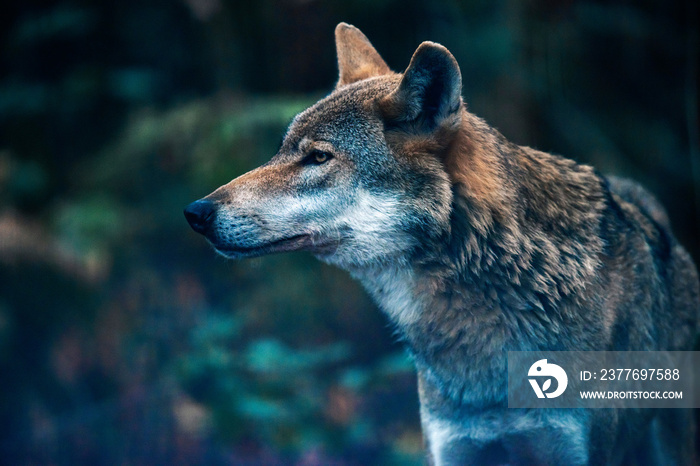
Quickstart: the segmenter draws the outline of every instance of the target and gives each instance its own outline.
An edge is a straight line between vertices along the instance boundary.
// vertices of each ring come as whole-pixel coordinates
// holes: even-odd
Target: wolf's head
[[[296,117],[290,125],[279,152],[266,164],[233,180],[185,209],[185,216],[194,230],[204,235],[221,254],[233,258],[252,257],[275,252],[307,249],[323,260],[345,267],[358,267],[391,261],[403,261],[429,238],[436,239],[449,231],[452,196],[451,182],[442,155],[451,145],[462,119],[461,76],[457,63],[449,51],[439,44],[425,42],[419,46],[403,75],[392,72],[364,35],[352,26],[342,23],[335,30],[340,79],[332,93]]]

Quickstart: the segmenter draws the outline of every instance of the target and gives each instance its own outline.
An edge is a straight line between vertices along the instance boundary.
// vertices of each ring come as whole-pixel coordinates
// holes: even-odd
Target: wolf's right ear
[[[461,97],[462,83],[460,70],[457,62],[451,53],[442,45],[431,42],[423,42],[415,52],[397,88],[378,102],[386,120],[396,124],[406,124],[418,131],[430,131],[445,123],[455,123],[459,120],[460,110],[462,102]]]
[[[335,35],[339,73],[339,78],[336,88],[371,77],[391,73],[390,69],[364,34],[357,28],[346,23],[339,23],[335,30]]]

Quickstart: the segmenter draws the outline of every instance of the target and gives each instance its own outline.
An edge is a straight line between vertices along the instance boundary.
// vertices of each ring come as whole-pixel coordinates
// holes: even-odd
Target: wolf
[[[561,350],[691,350],[697,333],[700,298],[698,275],[690,256],[673,237],[664,208],[641,186],[624,179],[604,176],[589,166],[507,141],[500,133],[469,112],[461,96],[462,80],[459,65],[445,46],[423,41],[403,73],[393,73],[362,32],[343,22],[335,30],[339,77],[333,92],[294,118],[276,155],[269,162],[237,178],[184,209],[188,223],[226,257],[237,259],[295,250],[308,250],[321,260],[343,268],[360,281],[394,325],[416,363],[421,420],[430,463],[440,465],[534,464],[539,465],[696,464],[693,417],[688,410],[542,409],[508,409],[506,397],[506,351]]]

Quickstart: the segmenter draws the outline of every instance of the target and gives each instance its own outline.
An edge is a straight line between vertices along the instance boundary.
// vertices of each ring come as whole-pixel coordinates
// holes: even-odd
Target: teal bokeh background
[[[528,1],[268,0],[245,2],[226,0],[134,1],[45,0],[6,3],[0,16],[0,424],[0,457],[9,464],[419,464],[423,459],[414,373],[386,320],[349,276],[300,253],[236,262],[223,261],[189,228],[181,215],[183,206],[272,157],[292,116],[331,90],[337,77],[332,30],[340,20],[360,26],[394,70],[403,70],[420,41],[431,40],[447,45],[461,65],[467,106],[513,141],[569,156],[606,172],[633,177],[655,192],[668,209],[675,233],[697,260],[700,256],[700,158],[698,150],[698,7],[696,1]]]

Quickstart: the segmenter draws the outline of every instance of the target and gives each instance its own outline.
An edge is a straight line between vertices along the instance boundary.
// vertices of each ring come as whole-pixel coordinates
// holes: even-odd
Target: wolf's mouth
[[[214,242],[211,243],[217,251],[226,257],[234,259],[256,257],[269,254],[283,252],[288,252],[302,250],[315,250],[321,248],[325,248],[325,245],[313,240],[312,236],[308,234],[300,234],[264,243],[248,246],[219,245]]]

